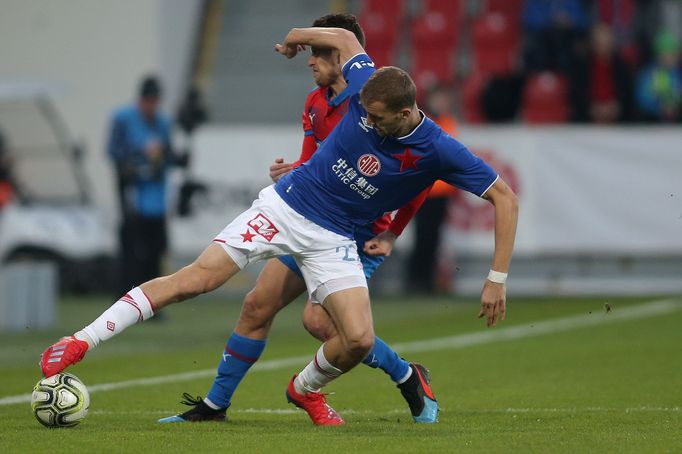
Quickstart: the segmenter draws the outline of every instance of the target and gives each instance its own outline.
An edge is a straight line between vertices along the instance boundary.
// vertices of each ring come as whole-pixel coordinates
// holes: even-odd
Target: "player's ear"
[[[400,117],[400,118],[404,120],[410,117],[412,110],[413,109],[408,108],[404,108],[399,111]]]

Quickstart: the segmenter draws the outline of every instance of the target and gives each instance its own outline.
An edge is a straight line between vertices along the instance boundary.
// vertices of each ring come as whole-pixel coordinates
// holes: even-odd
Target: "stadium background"
[[[171,220],[171,251],[166,265],[170,271],[195,256],[218,229],[249,204],[259,189],[268,184],[267,167],[276,155],[295,160],[301,147],[300,110],[312,83],[303,57],[286,62],[272,50],[292,26],[306,26],[325,13],[344,10],[356,13],[368,33],[368,50],[381,64],[393,63],[409,69],[422,89],[439,76],[448,79],[457,100],[454,109],[460,139],[495,164],[520,194],[521,211],[517,244],[509,282],[509,304],[519,304],[515,322],[532,324],[541,319],[617,310],[682,292],[682,150],[682,130],[678,124],[633,123],[600,125],[570,123],[570,93],[561,74],[545,73],[537,77],[540,103],[531,112],[523,102],[513,119],[502,124],[484,121],[478,99],[486,77],[522,67],[522,1],[311,0],[247,1],[36,1],[2,0],[0,19],[0,79],[9,86],[49,86],[49,94],[73,134],[88,150],[85,163],[91,194],[113,248],[117,217],[111,170],[104,151],[109,114],[115,106],[132,101],[139,79],[149,72],[160,74],[165,86],[164,109],[173,114],[192,83],[202,89],[212,118],[193,138],[192,176],[210,185],[209,197],[198,202],[193,217]],[[506,448],[561,447],[568,451],[621,447],[666,450],[679,443],[680,366],[679,361],[679,297],[646,322],[631,321],[574,339],[569,332],[544,343],[530,340],[497,350],[483,347],[462,355],[473,370],[465,379],[446,367],[450,356],[426,353],[442,383],[467,389],[492,380],[478,354],[492,358],[516,388],[497,401],[478,392],[446,402],[444,418],[470,416],[462,428],[467,437],[495,421],[505,425],[507,413],[469,414],[470,409],[518,407],[526,431],[548,437],[530,441],[517,433]],[[376,322],[394,343],[475,331],[475,296],[488,269],[491,248],[490,211],[477,200],[457,198],[453,202],[441,252],[442,288],[458,296],[413,300],[401,298],[404,262],[414,234],[409,227],[371,286],[378,297]],[[191,387],[204,389],[225,331],[221,317],[236,321],[236,303],[226,313],[219,301],[208,299],[206,312],[182,308],[164,324],[137,331],[94,353],[91,363],[75,369],[90,385],[199,369],[201,377]],[[110,303],[108,296],[60,296],[58,324],[48,329],[3,334],[2,365],[9,383],[0,398],[25,393],[36,376],[33,357],[54,338],[76,329]],[[681,28],[679,1],[582,2],[593,12],[602,4],[645,6],[649,13],[635,17],[646,39],[625,50],[640,69],[651,56],[651,36],[671,23]],[[297,325],[298,306],[283,314],[279,336],[287,347],[272,347],[266,359],[307,353],[312,344]],[[142,402],[131,410],[109,393],[101,392],[99,420],[148,423]],[[187,382],[132,391],[124,400],[155,398],[151,418],[174,410],[175,397]],[[202,336],[188,336],[202,351],[183,361],[174,353],[188,350],[171,333],[183,332],[183,319],[207,327]],[[259,267],[253,267],[217,297],[237,300],[251,285]],[[547,430],[532,425],[564,411],[581,422],[577,427],[555,419]],[[446,29],[456,33],[439,35],[441,18],[426,18],[428,9],[444,7]],[[456,435],[435,433],[440,451],[463,441]],[[381,418],[381,409],[399,407],[397,400],[387,404],[368,398],[378,410],[366,418]],[[29,420],[23,417],[10,427],[21,434]],[[260,386],[270,387],[270,371],[254,381]],[[15,417],[18,407],[3,404],[0,411]],[[473,447],[485,451],[485,441],[474,436]],[[577,432],[586,437],[587,445],[574,445]],[[142,373],[131,365],[137,361],[149,362]],[[443,63],[443,54],[449,65],[431,72],[434,62]],[[489,61],[504,62],[501,67],[479,68]],[[445,316],[473,321],[446,324]],[[517,365],[509,358],[521,352],[526,356]],[[352,379],[339,390],[353,394]],[[586,363],[593,371],[585,376],[579,370]],[[342,401],[348,408],[362,408],[354,401]],[[248,407],[234,412],[248,420]],[[416,300],[421,315],[409,315]],[[608,389],[593,393],[586,391],[606,384]],[[117,370],[110,358],[128,365]],[[272,377],[275,388],[287,377]],[[358,372],[360,379],[371,380],[366,372]],[[557,398],[534,400],[537,394]],[[519,400],[518,387],[528,392]],[[537,378],[536,389],[527,382]],[[64,435],[73,442],[79,435]]]
[[[176,217],[171,224],[172,268],[187,261],[198,253],[220,225],[247,206],[260,188],[268,184],[266,169],[274,156],[296,159],[301,139],[299,120],[302,101],[312,86],[304,58],[286,61],[271,50],[291,26],[304,26],[330,10],[349,10],[358,14],[367,31],[369,52],[381,63],[395,63],[410,69],[423,92],[437,78],[451,84],[460,139],[493,161],[520,194],[522,209],[510,293],[668,293],[681,291],[682,252],[680,187],[676,172],[681,167],[680,126],[568,124],[570,109],[565,74],[538,70],[525,75],[526,92],[538,77],[540,105],[522,101],[515,119],[502,124],[486,123],[477,100],[486,78],[521,72],[523,61],[524,34],[521,20],[523,2],[314,1],[252,2],[187,2],[167,0],[137,3],[76,1],[61,3],[6,1],[1,26],[2,78],[27,83],[46,82],[59,88],[52,97],[74,136],[85,143],[88,152],[85,163],[94,199],[111,237],[117,223],[111,169],[103,152],[110,109],[131,100],[140,77],[151,72],[161,74],[166,90],[164,108],[174,114],[190,84],[203,90],[212,120],[194,135],[193,175],[213,188],[191,219]],[[491,242],[490,211],[471,198],[461,197],[453,203],[442,249],[442,287],[468,293],[478,292],[479,277],[485,274]],[[411,228],[397,244],[397,254],[377,276],[376,291],[399,291],[402,263],[411,242]],[[660,13],[644,34],[632,32],[630,47],[638,36],[651,36],[664,24],[666,2],[658,2]],[[650,57],[645,42],[640,47],[641,68]],[[598,1],[585,9],[598,13]]]

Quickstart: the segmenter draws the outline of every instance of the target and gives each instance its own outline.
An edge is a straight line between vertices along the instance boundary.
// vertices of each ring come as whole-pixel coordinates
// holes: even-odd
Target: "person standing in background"
[[[161,83],[156,76],[147,76],[141,82],[136,103],[117,108],[112,115],[107,152],[113,163],[116,176],[117,192],[121,215],[119,235],[120,249],[120,286],[117,291],[124,294],[134,286],[161,274],[161,261],[167,247],[166,219],[167,215],[167,180],[169,168],[173,163],[171,140],[171,123],[169,117],[159,110],[162,93]]]
[[[682,120],[682,68],[680,64],[680,43],[670,32],[663,30],[657,34],[655,42],[656,60],[641,70],[637,81],[636,96],[639,109],[644,120],[649,121],[674,122]]]
[[[440,180],[435,182],[427,197],[415,217],[415,237],[411,252],[409,257],[405,282],[408,286],[407,290],[411,292],[428,294],[435,293],[438,289],[436,282],[439,256],[438,249],[440,243],[442,226],[448,215],[448,202],[458,191],[452,186]],[[457,135],[457,123],[452,111],[453,100],[451,91],[447,87],[437,85],[430,90],[426,98],[425,111],[429,117],[447,133],[453,137]]]
[[[605,123],[628,122],[633,120],[632,107],[632,95],[633,87],[631,70],[618,53],[615,44],[613,29],[605,23],[598,23],[591,30],[591,46],[584,56],[578,58],[570,73],[571,85],[572,119],[576,122]]]

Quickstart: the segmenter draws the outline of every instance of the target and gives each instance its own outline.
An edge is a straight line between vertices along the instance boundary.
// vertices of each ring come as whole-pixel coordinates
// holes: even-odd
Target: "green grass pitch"
[[[328,386],[330,404],[346,419],[346,426],[334,428],[313,427],[306,415],[285,402],[284,391],[290,376],[302,368],[318,346],[300,324],[302,301],[295,302],[279,315],[260,363],[244,380],[233,399],[226,423],[157,425],[156,420],[185,410],[178,402],[183,391],[203,396],[209,387],[225,341],[235,323],[239,302],[206,297],[169,308],[166,320],[134,327],[90,353],[82,363],[70,369],[92,389],[90,413],[82,424],[72,429],[47,430],[32,417],[29,402],[7,403],[15,396],[27,395],[40,376],[36,363],[41,350],[58,338],[84,326],[111,303],[105,298],[65,299],[61,302],[59,327],[47,331],[0,335],[0,423],[0,451],[5,452],[298,452],[620,452],[681,452],[682,444],[682,298],[656,302],[663,298],[522,298],[510,296],[507,319],[489,330],[477,316],[476,300],[458,298],[374,300],[375,332],[390,344],[397,344],[406,358],[424,363],[431,371],[433,388],[441,406],[440,421],[437,425],[414,425],[398,390],[382,372],[361,365]],[[195,378],[178,377],[178,373],[197,372]],[[119,384],[117,389],[102,390],[102,384]],[[134,379],[151,379],[144,383],[122,383]],[[292,358],[278,364],[273,360]]]

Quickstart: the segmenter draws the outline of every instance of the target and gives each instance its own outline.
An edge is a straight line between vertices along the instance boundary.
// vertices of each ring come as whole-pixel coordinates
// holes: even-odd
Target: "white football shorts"
[[[244,268],[250,263],[283,255],[293,255],[304,277],[311,300],[321,304],[329,294],[350,288],[368,287],[355,241],[328,230],[303,217],[284,202],[271,185],[261,190],[258,197],[249,209],[241,214],[229,224],[215,237],[214,242],[220,244],[240,268]]]

